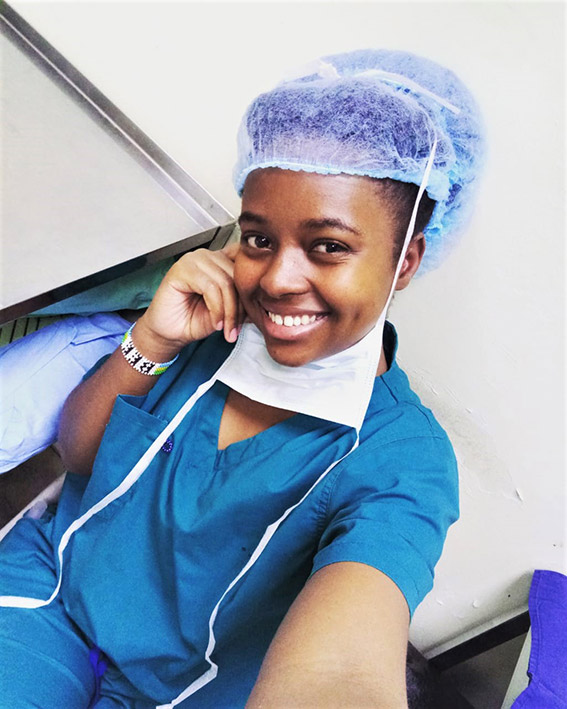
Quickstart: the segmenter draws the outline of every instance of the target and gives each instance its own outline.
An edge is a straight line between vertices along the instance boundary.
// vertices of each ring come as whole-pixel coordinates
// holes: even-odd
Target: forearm
[[[342,668],[321,667],[320,669],[295,666],[287,668],[279,668],[277,676],[270,677],[261,673],[246,705],[246,709],[342,709],[346,707],[381,709],[407,709],[406,691],[401,692],[399,682],[380,686],[376,675],[368,669],[353,668],[349,671]]]
[[[244,319],[244,312],[237,295],[233,281],[234,261],[239,246],[233,244],[220,251],[212,252],[202,249],[185,255],[169,270],[159,287],[148,309],[136,323],[132,336],[134,345],[144,357],[156,363],[170,362],[185,345],[208,336],[216,330],[223,329],[228,342],[234,342],[238,330]],[[117,395],[145,395],[154,386],[159,377],[142,374],[133,369],[118,349],[97,372],[75,389],[68,398],[61,416],[58,439],[59,449],[66,469],[82,474],[90,473]]]
[[[120,394],[140,396],[149,392],[160,376],[147,376],[136,371],[125,359],[119,347],[99,370],[75,389],[67,399],[61,416],[58,435],[58,445],[64,466],[69,470],[81,474],[90,474],[94,460],[111,413],[116,397]],[[155,361],[169,361],[178,353],[178,347],[156,341],[155,336],[148,336],[144,323],[140,318],[132,334],[135,346],[144,356]]]
[[[379,709],[407,709],[406,682],[406,657],[409,616],[406,601],[397,586],[383,573],[364,564],[352,562],[340,562],[323,567],[311,577],[288,611],[268,649],[256,683],[248,701],[247,709],[285,709],[302,708],[341,709],[345,707],[373,707]]]

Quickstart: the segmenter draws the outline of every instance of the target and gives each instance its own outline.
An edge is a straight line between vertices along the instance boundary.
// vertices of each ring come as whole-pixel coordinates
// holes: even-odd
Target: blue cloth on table
[[[567,709],[567,576],[557,572],[546,570],[535,570],[529,594],[529,610],[532,630],[530,656],[528,668],[530,683],[512,705],[513,709]]]
[[[55,303],[32,314],[36,316],[41,316],[65,314],[76,314],[87,315],[105,312],[133,309],[140,309],[148,307],[161,281],[174,262],[175,258],[171,257],[155,263],[145,266],[133,272],[99,285]]]
[[[105,313],[87,317],[73,316],[47,326],[0,349],[0,473],[6,472],[47,447],[56,439],[59,416],[67,396],[98,359],[116,348],[130,323],[115,313]]]
[[[308,490],[324,469],[353,446],[353,429],[298,414],[248,439],[217,450],[218,429],[228,388],[218,381],[198,402],[134,486],[95,516],[74,536],[64,560],[62,593],[49,607],[67,622],[55,649],[59,663],[66,663],[65,637],[77,628],[88,641],[85,656],[94,644],[109,658],[109,668],[101,679],[99,707],[110,706],[121,696],[126,707],[147,707],[169,702],[209,667],[204,659],[209,633],[209,616],[221,595],[248,560],[267,527]],[[270,642],[286,612],[310,575],[327,564],[354,560],[382,570],[399,586],[412,611],[431,587],[434,570],[449,525],[457,516],[457,475],[453,450],[444,432],[409,387],[408,379],[393,361],[388,372],[376,379],[368,413],[361,432],[361,443],[284,521],[257,561],[226,596],[216,616],[214,661],[219,665],[218,676],[179,706],[200,709],[244,706]],[[66,524],[104,496],[118,484],[191,393],[218,368],[232,348],[219,333],[188,347],[145,397],[118,397],[88,485],[81,498],[79,486],[71,492],[66,484],[56,517],[49,523],[37,521],[38,534],[50,540],[52,560],[46,548],[44,577],[54,586],[57,566],[54,550]],[[12,563],[10,554],[0,554],[0,592],[18,595],[31,589],[15,574],[4,575],[3,567]],[[26,686],[12,677],[8,695],[20,701]],[[393,359],[396,335],[389,324],[385,332],[387,352]],[[38,582],[40,597],[47,597],[49,583]],[[9,609],[8,617],[34,612]],[[29,531],[27,544],[35,548],[34,534]],[[89,685],[93,691],[92,668],[87,667]],[[22,573],[29,580],[33,572],[28,565]],[[25,555],[21,539],[16,553]]]

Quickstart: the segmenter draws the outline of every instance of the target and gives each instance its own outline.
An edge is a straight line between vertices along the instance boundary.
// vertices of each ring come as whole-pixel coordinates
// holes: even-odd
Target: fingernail
[[[219,331],[223,329],[224,322],[222,320],[218,322],[215,327],[216,330]]]
[[[230,333],[229,337],[229,341],[231,342],[235,342],[238,336],[238,330],[237,328],[233,328]]]

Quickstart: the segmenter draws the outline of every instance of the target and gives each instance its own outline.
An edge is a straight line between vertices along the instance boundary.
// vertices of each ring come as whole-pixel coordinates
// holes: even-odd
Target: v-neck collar
[[[277,453],[282,446],[298,440],[302,434],[313,431],[318,428],[327,429],[338,425],[317,418],[302,414],[296,414],[263,430],[255,435],[230,444],[223,450],[218,449],[218,432],[223,411],[230,388],[218,380],[199,403],[199,414],[202,419],[200,427],[203,435],[208,439],[208,449],[214,452],[213,467],[218,468],[240,464],[244,458],[249,461],[256,456],[266,452]]]

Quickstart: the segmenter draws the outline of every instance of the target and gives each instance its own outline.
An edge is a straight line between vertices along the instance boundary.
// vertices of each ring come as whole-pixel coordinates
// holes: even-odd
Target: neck
[[[389,368],[383,346],[382,348],[380,358],[376,372],[376,376],[378,377],[384,374]]]

